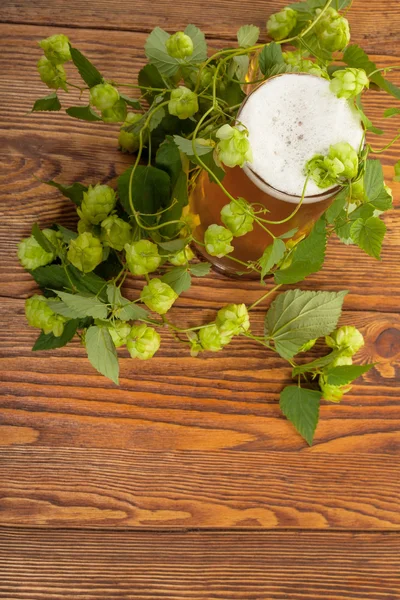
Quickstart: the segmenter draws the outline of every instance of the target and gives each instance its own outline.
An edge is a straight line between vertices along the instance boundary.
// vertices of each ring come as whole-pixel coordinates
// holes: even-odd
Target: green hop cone
[[[168,54],[173,58],[182,59],[186,58],[192,55],[194,47],[192,39],[182,31],[179,31],[169,37],[165,43]]]
[[[332,78],[333,76],[330,86],[331,91],[338,97],[348,99],[353,98],[360,94],[364,89],[369,87],[369,80],[367,74],[363,69],[351,68],[340,70],[334,72]]]
[[[212,256],[215,256],[220,258],[232,252],[235,248],[229,244],[233,238],[232,232],[224,227],[214,224],[208,227],[205,233],[204,238],[206,251]]]
[[[64,68],[60,65],[53,65],[47,58],[43,57],[37,62],[37,68],[42,82],[46,84],[49,88],[54,89],[62,88],[66,91],[67,90],[66,83],[66,74]]]
[[[220,141],[217,143],[216,150],[218,158],[223,164],[229,167],[239,166],[242,167],[245,162],[252,162],[253,158],[247,130],[240,130],[227,124],[225,124],[216,131],[216,136]]]
[[[113,189],[106,185],[97,184],[94,186],[89,186],[88,191],[83,193],[83,199],[80,208],[76,209],[80,218],[94,225],[100,224],[109,214],[115,207],[116,203],[116,195]]]
[[[186,119],[194,115],[199,109],[197,94],[193,92],[185,86],[180,86],[171,92],[170,100],[168,104],[168,109],[170,114],[176,116],[180,119]]]
[[[366,199],[366,195],[364,183],[364,179],[363,177],[357,181],[352,183],[351,188],[351,202],[354,203],[359,204],[363,203]],[[350,196],[349,199],[350,201]]]
[[[39,267],[44,266],[52,262],[56,256],[56,248],[58,244],[58,240],[57,233],[53,230],[45,229],[41,231],[49,241],[55,247],[54,252],[48,252],[42,248],[33,236],[22,239],[18,246],[18,257],[21,264],[26,270],[33,270]]]
[[[331,145],[328,155],[324,161],[327,168],[331,173],[348,179],[352,179],[357,175],[359,163],[357,152],[348,142],[341,142],[332,146]]]
[[[137,113],[129,112],[120,130],[118,140],[118,144],[122,151],[133,153],[137,151],[139,147],[139,135],[132,132],[125,131],[125,128],[136,123],[142,119],[142,115]]]
[[[64,325],[67,320],[63,316],[55,314],[51,308],[47,305],[47,301],[45,297],[40,295],[35,295],[25,301],[25,313],[29,325],[43,330],[45,334],[53,333],[56,338],[62,335],[64,329]]]
[[[141,300],[144,302],[149,309],[161,315],[166,313],[171,307],[178,297],[174,290],[167,284],[163,282],[158,278],[154,278],[144,287],[140,295]]]
[[[43,49],[45,56],[52,64],[57,65],[64,63],[71,60],[71,56],[69,43],[69,39],[66,35],[62,34],[56,34],[40,41],[39,44],[42,49]]]
[[[110,334],[114,344],[116,348],[120,347],[126,344],[129,335],[131,331],[131,326],[124,322],[120,321],[116,321],[107,328]]]
[[[202,349],[207,351],[216,352],[220,351],[225,346],[231,342],[232,336],[225,332],[222,332],[216,323],[212,323],[209,325],[199,330],[199,339]]]
[[[115,87],[108,83],[103,83],[96,85],[90,89],[90,104],[92,105],[101,111],[105,111],[112,108],[119,99],[119,92]]]
[[[350,29],[348,20],[342,16],[333,8],[328,8],[320,19],[316,24],[314,28],[314,32],[318,39],[321,46],[330,52],[341,51],[350,43]],[[318,15],[321,11],[321,9],[317,9],[316,14]]]
[[[216,323],[221,333],[230,336],[238,335],[249,330],[250,324],[249,315],[245,304],[229,304],[218,311],[217,316]]]
[[[83,219],[80,219],[77,224],[77,230],[79,234],[89,232],[96,236],[101,232],[98,232],[99,227],[94,225],[91,223]]]
[[[319,385],[323,395],[323,399],[330,402],[339,403],[342,399],[344,394],[348,393],[352,389],[352,385],[340,386],[336,386],[328,384],[324,375],[321,375],[319,379]]]
[[[123,250],[126,244],[130,242],[132,234],[131,225],[116,215],[110,215],[101,224],[101,231],[100,240],[106,245],[119,251]]]
[[[318,339],[319,338],[311,340],[308,342],[307,342],[301,346],[301,347],[298,351],[299,353],[303,353],[307,352],[314,347]]]
[[[242,198],[238,198],[236,202],[232,201],[221,209],[221,219],[224,224],[232,233],[234,237],[239,237],[244,235],[253,230],[254,212],[250,204]]]
[[[341,355],[332,361],[331,366],[332,367],[345,366],[349,366],[353,364],[352,358],[348,356],[341,356]]]
[[[161,263],[161,258],[159,254],[157,245],[147,240],[138,240],[140,241],[125,244],[126,261],[129,269],[133,275],[144,275],[156,271]]]
[[[310,60],[303,60],[300,68],[299,69],[300,72],[307,73],[316,76],[324,78],[329,80],[330,79],[327,71],[314,62]]]
[[[211,85],[215,71],[215,65],[207,66],[202,69],[203,70],[191,71],[185,78],[185,83],[190,89],[195,88],[198,83],[198,91],[201,92],[203,91]]]
[[[132,327],[126,343],[129,352],[132,358],[137,358],[143,360],[147,360],[153,357],[153,356],[159,349],[161,340],[160,336],[155,329],[144,324],[143,324]]]
[[[291,66],[299,68],[306,57],[310,56],[308,52],[299,49],[292,51],[287,51],[282,53],[283,58],[285,63]]]
[[[286,38],[294,28],[297,23],[297,13],[292,9],[286,6],[284,9],[277,13],[271,15],[267,22],[267,32],[270,37],[276,41],[282,40]]]
[[[188,262],[194,258],[194,254],[190,247],[191,246],[186,246],[184,249],[174,254],[173,256],[169,257],[168,261],[173,265],[176,266],[183,266],[187,264]]]
[[[102,111],[101,116],[103,121],[108,123],[112,123],[123,122],[127,115],[127,108],[126,103],[123,99],[119,99],[112,107]]]
[[[342,355],[350,357],[357,353],[364,345],[364,340],[363,336],[359,330],[353,326],[344,326],[335,331],[330,336],[326,336],[325,340],[327,345],[335,350],[339,350]]]
[[[92,272],[103,260],[103,248],[99,239],[95,237],[89,232],[86,232],[81,234],[75,239],[70,240],[67,257],[71,264],[84,273]]]

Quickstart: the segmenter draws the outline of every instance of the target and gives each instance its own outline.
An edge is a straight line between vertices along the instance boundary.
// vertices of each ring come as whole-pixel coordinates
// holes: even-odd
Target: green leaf
[[[132,302],[122,296],[120,289],[113,284],[109,284],[107,287],[107,295],[108,301],[116,311],[114,316],[123,321],[127,321],[141,319],[146,319],[148,316],[148,312],[142,307],[132,303]]]
[[[179,252],[185,248],[188,242],[188,239],[179,238],[177,239],[165,242],[158,242],[158,246],[170,253],[174,253]]]
[[[161,92],[153,92],[144,88],[151,88],[162,89],[167,87],[160,73],[156,67],[152,64],[146,64],[139,72],[138,79],[138,83],[141,87],[141,91],[144,96],[150,101],[157,95]]]
[[[95,296],[84,296],[77,294],[72,294],[64,292],[58,290],[54,290],[58,296],[71,312],[68,316],[76,318],[81,318],[89,316],[94,318],[103,319],[107,319],[108,310],[107,306],[98,298]],[[60,303],[53,302],[52,308],[56,313],[57,307]]]
[[[71,341],[75,334],[79,324],[79,319],[74,319],[69,321],[65,324],[63,332],[61,336],[57,337],[52,333],[47,334],[41,333],[37,339],[33,347],[32,346],[32,351],[37,351],[53,349],[60,348],[64,346]]]
[[[365,220],[372,216],[373,216],[375,209],[372,203],[365,203],[358,207],[347,215],[346,210],[343,210],[338,217],[335,222],[335,231],[343,243],[348,244],[352,244],[353,242],[350,237],[350,230],[353,222],[360,218],[363,220]]]
[[[265,277],[275,265],[279,263],[285,254],[286,250],[286,246],[284,242],[279,238],[275,238],[272,244],[265,249],[263,254],[259,261],[259,263],[262,269],[261,274],[261,280]]]
[[[174,135],[173,138],[176,145],[180,151],[189,157],[194,157],[195,153],[193,149],[193,144],[192,140],[187,139],[178,135]],[[205,144],[202,144],[199,139],[195,139],[195,148],[197,156],[202,156],[209,153],[213,151],[213,147]]]
[[[206,42],[205,37],[202,31],[193,24],[188,24],[183,32],[192,39],[193,45],[193,51],[192,55],[188,58],[188,62],[192,64],[201,63],[207,60],[207,46]]]
[[[241,83],[234,81],[228,81],[223,91],[221,89],[217,96],[226,102],[231,106],[241,104],[246,96],[242,89]]]
[[[167,136],[163,143],[159,147],[156,154],[155,164],[158,168],[167,172],[170,177],[172,187],[175,186],[178,177],[182,170],[182,163],[179,149],[172,136]]]
[[[64,316],[68,319],[77,319],[78,317],[76,311],[67,306],[64,302],[60,302],[54,299],[50,299],[46,301],[48,306],[54,313]]]
[[[384,111],[384,117],[386,118],[390,118],[396,115],[400,114],[400,108],[390,108]]]
[[[83,198],[83,193],[87,191],[88,187],[82,184],[77,182],[71,185],[66,185],[60,184],[52,180],[47,181],[41,181],[45,184],[57,188],[64,196],[68,198],[78,206],[80,206]]]
[[[267,340],[274,340],[276,350],[283,358],[290,359],[298,352],[302,345],[309,341],[329,334],[335,329],[341,313],[343,301],[347,291],[337,292],[316,292],[296,290],[290,290],[279,295],[272,303],[266,315],[265,322],[265,334]]]
[[[205,276],[209,274],[211,269],[211,264],[207,262],[202,262],[196,264],[190,265],[190,273],[193,275],[197,277],[201,277]]]
[[[260,30],[259,27],[252,25],[245,25],[239,28],[237,33],[237,37],[238,43],[240,47],[247,48],[252,46],[256,44],[260,34]]]
[[[394,166],[395,174],[395,178],[394,176],[393,181],[399,182],[400,180],[400,159]]]
[[[77,68],[80,75],[84,82],[91,88],[98,84],[103,83],[103,77],[92,63],[78,50],[70,46],[71,56],[73,62]]]
[[[368,364],[366,365],[350,365],[340,366],[334,367],[328,370],[326,374],[327,382],[330,385],[339,386],[346,385],[352,382],[373,368],[375,364]]]
[[[264,46],[259,56],[259,67],[261,71],[264,75],[271,69],[275,67],[276,65],[285,64],[282,52],[281,46],[275,42],[272,42]]]
[[[325,255],[327,239],[325,219],[321,217],[314,226],[310,234],[295,247],[292,257],[292,263],[285,269],[277,271],[274,276],[276,283],[281,284],[297,283],[311,274],[319,271],[323,266]]]
[[[62,235],[63,237],[63,241],[68,244],[70,240],[75,239],[78,237],[78,233],[62,226],[63,225],[56,224],[56,226],[58,230]]]
[[[191,285],[191,277],[188,272],[187,267],[183,266],[184,267],[176,267],[172,269],[166,273],[162,276],[161,280],[169,285],[173,288],[175,292],[179,295],[183,292],[188,290]]]
[[[117,352],[108,329],[105,327],[90,326],[86,333],[85,342],[88,358],[94,368],[100,373],[111,380],[118,385],[119,379],[119,366]]]
[[[150,63],[154,65],[158,70],[160,74],[170,78],[177,73],[180,63],[177,59],[169,55],[166,49],[166,42],[171,35],[159,27],[155,27],[147,38],[145,45],[145,53]]]
[[[97,113],[89,106],[77,106],[66,109],[66,113],[70,116],[81,120],[90,121],[102,121],[101,117],[97,115]]]
[[[131,98],[125,95],[120,93],[120,98],[121,98],[131,107],[137,110],[141,110],[141,108],[142,108],[140,103],[139,100]]]
[[[294,426],[298,432],[311,447],[316,428],[319,418],[320,401],[322,396],[321,392],[309,389],[305,389],[295,386],[288,386],[280,393],[280,407],[283,413],[286,417]]]
[[[347,47],[344,53],[343,60],[349,67],[361,68],[365,70],[371,81],[391,95],[400,100],[400,88],[384,78],[380,71],[378,69],[377,65],[369,59],[368,55],[358,45],[354,44]]]
[[[138,165],[133,176],[131,190],[134,209],[140,213],[154,214],[161,208],[168,206],[170,199],[170,177],[166,172],[153,166]],[[118,190],[120,201],[128,215],[132,215],[132,210],[129,201],[129,185],[132,168],[128,168],[118,179]],[[140,219],[149,226],[157,220],[156,216],[147,216]]]
[[[356,97],[356,106],[358,110],[359,115],[366,130],[378,135],[383,135],[384,131],[381,129],[374,126],[372,122],[366,114],[363,107],[361,99],[361,94]]]
[[[365,221],[361,218],[356,220],[352,225],[350,231],[351,239],[363,250],[370,256],[380,260],[380,256],[384,237],[386,232],[386,225],[377,217],[372,216]]]
[[[324,368],[330,365],[341,353],[339,350],[335,350],[327,355],[310,362],[295,367],[292,371],[292,377],[306,373],[314,374]]]
[[[369,201],[373,202],[375,198],[379,195],[384,188],[384,176],[381,162],[378,160],[370,160],[370,159],[366,161],[366,169],[364,179],[364,186],[366,195]]]
[[[328,224],[334,223],[337,218],[345,207],[347,199],[349,192],[348,186],[347,186],[341,190],[335,198],[333,202],[329,207],[325,213],[325,217]]]
[[[35,223],[32,228],[32,234],[35,239],[39,244],[45,251],[50,253],[54,252],[55,248],[53,245],[42,232],[37,223]]]
[[[298,230],[298,228],[296,227],[284,233],[279,236],[280,239],[289,239],[293,237],[297,232]]]
[[[61,290],[65,289],[72,290],[72,284],[75,290],[83,294],[90,294],[97,295],[105,299],[105,291],[106,281],[100,277],[93,273],[84,274],[73,266],[69,265],[65,269],[60,265],[46,265],[29,272],[42,290],[49,296],[53,296],[56,294],[51,290]]]
[[[381,191],[378,195],[373,201],[369,203],[376,209],[383,212],[387,211],[393,207],[393,201],[392,196],[388,193],[384,187],[383,187]]]
[[[249,58],[246,54],[232,57],[231,68],[233,72],[229,71],[229,76],[236,77],[240,82],[244,81],[249,69]]]
[[[55,91],[49,95],[43,98],[36,100],[32,109],[32,111],[59,111],[61,108],[61,104],[57,95]]]

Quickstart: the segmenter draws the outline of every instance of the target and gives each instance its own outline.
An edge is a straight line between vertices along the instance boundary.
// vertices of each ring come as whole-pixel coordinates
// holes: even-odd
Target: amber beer
[[[243,167],[225,168],[226,174],[222,183],[232,196],[245,198],[248,202],[266,207],[269,212],[260,216],[271,221],[283,221],[293,213],[300,202],[306,180],[304,169],[306,162],[316,154],[327,154],[330,146],[339,142],[348,142],[357,149],[362,145],[364,133],[360,119],[356,111],[346,100],[337,98],[330,90],[329,81],[309,74],[285,74],[270,79],[249,94],[238,113],[237,120],[239,126],[247,127],[254,160]],[[333,186],[322,191],[311,179],[307,184],[305,196],[301,206],[294,216],[284,223],[264,225],[277,236],[295,229],[294,239],[309,232],[315,222],[329,206],[338,190]],[[205,230],[213,223],[221,224],[220,211],[229,201],[223,191],[215,182],[211,182],[207,173],[203,172],[198,179],[190,201],[191,212],[199,215],[201,223],[195,231],[195,238],[203,242]],[[272,240],[271,236],[255,222],[253,231],[232,241],[235,251],[230,255],[244,262],[257,260]],[[241,266],[226,257],[221,258],[209,257],[200,244],[198,248],[219,270],[232,275],[239,271]]]

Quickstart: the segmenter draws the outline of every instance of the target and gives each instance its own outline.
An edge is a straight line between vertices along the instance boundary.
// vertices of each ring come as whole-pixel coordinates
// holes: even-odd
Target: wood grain
[[[356,599],[381,600],[395,600],[400,597],[400,537],[389,534],[339,533],[298,533],[244,532],[130,533],[62,531],[14,531],[4,528],[0,533],[0,598],[7,600],[97,600],[105,598],[109,600],[182,600],[186,599],[207,600],[352,600]]]

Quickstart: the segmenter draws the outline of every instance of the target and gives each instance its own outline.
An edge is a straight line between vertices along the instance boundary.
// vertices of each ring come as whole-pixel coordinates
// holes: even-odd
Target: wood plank
[[[210,37],[234,40],[238,27],[249,22],[259,26],[265,39],[265,23],[270,14],[287,5],[286,0],[254,0],[250,3],[228,0],[220,0],[207,4],[207,11],[200,0],[193,0],[189,3],[184,0],[177,0],[173,3],[157,2],[153,3],[122,0],[110,8],[109,0],[89,0],[82,4],[79,0],[70,0],[68,4],[60,0],[32,0],[22,3],[18,0],[3,0],[0,9],[0,21],[17,23],[36,24],[44,26],[127,30],[147,32],[158,25],[172,32],[183,28],[192,21]],[[354,0],[349,16],[352,32],[352,39],[361,41],[364,48],[370,52],[379,52],[383,43],[388,53],[397,51],[397,41],[400,35],[399,9],[397,0],[390,0],[367,4],[361,0]]]
[[[0,271],[3,283],[2,294],[13,297],[26,297],[35,288],[32,279],[18,264],[15,256],[17,243],[21,237],[28,234],[35,219],[44,227],[58,220],[67,226],[74,224],[74,208],[53,189],[40,184],[37,179],[55,178],[63,183],[78,180],[87,183],[112,180],[128,166],[131,158],[120,154],[116,149],[116,126],[88,124],[74,120],[63,114],[27,115],[35,99],[47,93],[34,71],[38,53],[34,42],[42,36],[52,34],[52,28],[12,25],[2,26],[0,41],[0,84],[4,92],[5,101],[0,108],[0,118],[4,118],[6,125],[0,137],[0,188],[4,199],[0,214]],[[398,304],[396,297],[400,292],[400,273],[397,264],[399,213],[393,209],[385,218],[389,230],[385,244],[382,263],[378,263],[358,249],[345,246],[337,240],[330,241],[325,270],[301,284],[304,289],[351,289],[348,306],[355,309],[390,311],[397,310]],[[144,35],[112,31],[99,39],[97,32],[88,30],[73,30],[74,41],[91,58],[105,74],[120,79],[135,78],[138,70],[144,62],[143,53]],[[257,283],[231,281],[214,274],[186,296],[199,305],[209,303],[209,287],[213,287],[216,303],[224,304],[225,298],[254,301],[261,290]],[[368,104],[369,113],[377,125],[383,125],[382,113],[387,103],[385,96],[377,92],[371,92]],[[397,148],[383,154],[387,181],[391,183]],[[393,136],[397,127],[395,118],[384,124],[389,129],[386,136],[374,144],[382,146]],[[391,293],[383,295],[381,290],[386,288],[389,277]],[[378,64],[385,64],[387,57],[375,56]],[[394,184],[396,197],[400,191],[400,184]],[[392,79],[400,83],[400,74],[395,74]],[[391,65],[399,61],[394,57],[390,57]],[[70,104],[77,99],[72,91]]]
[[[110,418],[101,426],[95,418],[85,418],[94,434],[102,432],[103,448],[90,448],[82,435],[80,447],[57,448],[59,438],[71,432],[67,418],[51,420],[51,431],[42,443],[48,444],[51,435],[56,442],[48,447],[33,444],[41,437],[37,429],[38,413],[32,411],[26,427],[13,426],[5,429],[2,439],[5,444],[0,453],[0,525],[15,527],[129,529],[133,528],[150,529],[212,528],[295,529],[400,530],[400,457],[396,456],[350,453],[334,455],[319,451],[318,445],[313,451],[282,452],[287,437],[281,432],[281,443],[272,451],[250,451],[246,449],[246,436],[242,435],[242,447],[231,451],[223,438],[232,439],[226,421],[221,419],[211,432],[207,428],[207,413],[204,416],[205,425],[191,428],[192,446],[181,444],[184,450],[166,451],[172,437],[177,447],[182,439],[179,427],[162,427],[156,432],[149,422],[151,414],[128,432],[118,425],[126,417]],[[143,450],[145,437],[152,438],[147,443],[150,450]],[[111,448],[123,442],[129,449]],[[196,450],[196,439],[202,450]]]
[[[207,600],[348,600],[362,599],[377,600],[394,600],[400,597],[400,537],[392,534],[330,533],[295,533],[245,532],[129,533],[84,531],[80,532],[12,530],[3,529],[0,533],[0,598],[7,600],[97,600],[105,598],[109,600],[182,600],[186,599]]]
[[[279,412],[278,401],[280,390],[290,381],[290,371],[283,360],[247,339],[238,338],[223,352],[213,355],[207,353],[192,359],[169,334],[164,335],[160,351],[151,362],[132,361],[126,350],[120,349],[121,379],[119,388],[98,374],[88,362],[85,351],[77,341],[65,348],[48,352],[31,352],[37,331],[24,325],[23,301],[6,300],[2,303],[1,320],[9,325],[0,330],[0,353],[3,365],[0,378],[3,383],[0,404],[2,408],[0,422],[8,427],[33,427],[34,439],[27,442],[53,446],[78,446],[164,450],[185,449],[208,449],[302,450],[306,445]],[[376,369],[359,379],[341,405],[326,404],[321,411],[321,420],[312,451],[340,453],[355,451],[359,452],[396,454],[400,446],[400,418],[397,381],[400,364],[400,316],[346,311],[342,323],[354,323],[364,333],[367,343],[357,359],[362,362],[378,362]],[[183,319],[184,326],[213,319],[214,311],[201,311],[181,306],[173,310],[173,317]],[[261,308],[252,317],[253,329],[256,335],[262,332],[264,312]],[[309,358],[317,357],[323,351],[320,347]],[[106,435],[111,426],[116,435]]]

